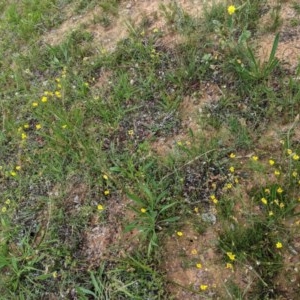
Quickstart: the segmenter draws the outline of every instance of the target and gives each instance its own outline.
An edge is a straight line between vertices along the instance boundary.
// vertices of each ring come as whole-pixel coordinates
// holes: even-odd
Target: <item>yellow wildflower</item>
[[[18,171],[21,170],[21,166],[18,165],[14,168]]]
[[[60,91],[55,91],[55,95],[57,98],[61,98],[62,96]]]
[[[227,9],[227,11],[229,15],[233,15],[235,13],[236,9],[234,5],[230,5]]]
[[[8,210],[7,209],[4,205],[1,210],[3,214],[4,213]]]
[[[254,161],[257,161],[259,159],[258,156],[255,155],[250,158]]]
[[[37,130],[41,129],[42,125],[41,127],[41,124],[36,124],[36,126],[35,126]]]
[[[280,186],[277,190],[277,193],[281,194],[283,191],[283,190]]]
[[[214,204],[217,204],[218,202],[217,197],[216,199],[215,195],[211,195],[210,198]]]
[[[235,260],[235,256],[237,256],[231,252],[228,252],[226,253],[230,260],[234,261]]]
[[[279,176],[280,175],[280,171],[279,170],[275,170],[274,172],[275,176]]]
[[[22,133],[21,136],[22,140],[25,140],[27,137],[28,136],[24,133]]]
[[[98,210],[101,211],[105,208],[100,204],[98,204],[97,207]]]
[[[199,211],[198,207],[195,207],[194,209],[195,213],[198,213]]]
[[[227,269],[233,269],[233,265],[231,263],[227,263],[226,266]]]
[[[261,202],[265,205],[267,205],[268,202],[266,198],[262,197],[264,198],[261,198]]]
[[[57,88],[60,89],[62,88],[62,85],[61,84],[57,84]]]
[[[11,171],[10,174],[10,175],[14,177],[18,174],[14,171]]]
[[[279,249],[283,247],[282,243],[281,242],[277,242],[276,244],[276,248]]]
[[[176,234],[181,237],[182,235],[183,237],[183,232],[179,231],[177,231]]]
[[[202,264],[201,263],[197,263],[196,266],[199,270],[200,269],[202,268]]]
[[[41,99],[41,102],[46,103],[48,100],[47,96],[43,96]]]
[[[234,173],[235,169],[232,165],[229,169],[230,172],[233,173]]]
[[[159,30],[156,28],[154,28],[153,31],[153,33],[157,33]]]
[[[270,189],[267,188],[263,191],[267,194],[270,194]]]
[[[9,200],[11,199],[7,199],[5,202],[5,204],[9,205],[11,201]]]
[[[208,286],[203,284],[200,285],[200,290],[203,291],[207,290]]]
[[[142,213],[146,213],[147,210],[145,208],[141,208],[140,210]]]
[[[281,209],[285,207],[284,203],[282,201],[279,205],[279,206]]]
[[[102,176],[104,180],[108,180],[108,176],[105,174]]]
[[[132,130],[128,130],[128,133],[127,131],[128,135],[133,136],[134,135],[134,131]]]
[[[270,158],[269,163],[272,167],[275,163],[275,161],[271,159]]]
[[[269,216],[273,216],[274,215],[273,211],[269,211]]]
[[[297,177],[298,173],[295,171],[293,171],[292,174],[293,177]]]
[[[28,129],[29,128],[29,124],[25,124],[23,125],[24,129]]]
[[[290,155],[291,155],[293,151],[291,149],[287,149],[287,154]]]
[[[105,190],[104,192],[104,196],[105,194],[106,196],[110,194],[110,191],[109,190]]]
[[[65,125],[62,125],[61,127],[62,129],[66,129],[67,127],[66,123]]]
[[[296,154],[294,154],[292,158],[294,159],[292,160],[299,160],[299,156]]]
[[[33,102],[32,105],[33,107],[37,107],[38,106],[38,102]]]
[[[234,186],[230,183],[227,183],[225,186],[226,189],[230,189]]]
[[[235,158],[237,156],[233,153],[232,153],[228,156],[231,158]]]
[[[195,249],[194,248],[191,252],[192,255],[196,255],[197,254],[197,250]]]
[[[57,275],[57,271],[56,271],[52,273],[52,275],[54,279],[57,278],[58,274]]]

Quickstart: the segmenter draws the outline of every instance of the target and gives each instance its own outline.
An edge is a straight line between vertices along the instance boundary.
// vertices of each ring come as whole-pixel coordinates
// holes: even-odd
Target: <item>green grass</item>
[[[265,12],[265,1],[236,2],[237,11],[232,15],[227,14],[227,4],[215,4],[205,7],[203,15],[193,17],[178,4],[162,5],[156,17],[165,20],[170,35],[178,37],[176,45],[164,42],[165,31],[153,27],[152,20],[143,18],[140,24],[127,23],[128,37],[117,42],[114,51],[108,52],[97,45],[88,25],[70,31],[60,43],[51,45],[43,42],[43,37],[69,19],[68,12],[84,14],[97,7],[103,12],[93,20],[108,30],[113,27],[124,4],[120,1],[11,1],[1,5],[0,31],[2,38],[0,44],[1,69],[0,170],[0,291],[3,299],[40,299],[61,298],[96,299],[172,299],[174,286],[204,297],[229,295],[232,299],[262,299],[285,296],[275,282],[284,271],[287,251],[299,236],[297,227],[300,167],[297,133],[300,92],[297,77],[275,57],[281,35],[274,35],[273,49],[266,63],[257,58],[256,43],[260,18]],[[183,269],[193,270],[197,257],[190,258],[183,249],[189,249],[192,238],[184,240],[189,226],[200,242],[208,228],[217,228],[214,243],[217,258],[211,262],[224,273],[224,263],[232,263],[234,270],[241,271],[245,265],[253,267],[254,280],[245,290],[233,274],[225,287],[209,285],[207,291],[199,291],[199,283],[183,287],[171,278],[162,257],[173,257],[176,249],[184,259]],[[279,138],[271,140],[262,138],[271,125],[278,125]],[[186,99],[195,102],[185,118],[182,106]],[[158,156],[155,143],[170,149]],[[280,27],[279,9],[273,27]],[[288,285],[294,293],[299,293],[298,286]],[[100,231],[108,232],[107,236],[92,235]],[[94,253],[93,238],[97,246],[98,255]],[[213,216],[217,221],[207,221],[207,216]],[[175,233],[183,230],[182,238]]]

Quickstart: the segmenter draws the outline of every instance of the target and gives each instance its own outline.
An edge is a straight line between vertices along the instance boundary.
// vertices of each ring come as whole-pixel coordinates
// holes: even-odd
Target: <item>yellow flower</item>
[[[45,96],[43,96],[41,100],[41,102],[46,103],[48,100],[49,99]]]
[[[177,144],[178,146],[182,146],[182,142],[180,141],[178,141]]]
[[[11,176],[15,177],[17,174],[16,172],[12,171],[10,173]]]
[[[14,168],[19,171],[21,169],[21,165],[20,167],[19,165]]]
[[[231,153],[230,156],[230,158],[235,158],[237,156],[233,153]]]
[[[192,255],[196,255],[197,254],[197,250],[195,249],[194,248],[191,252]]]
[[[293,171],[292,174],[293,177],[297,177],[298,173],[295,171]]]
[[[283,247],[282,243],[281,242],[277,242],[276,244],[276,248],[279,249]]]
[[[208,286],[203,284],[200,285],[200,290],[203,291],[207,290]]]
[[[273,211],[269,211],[269,216],[273,216],[274,215]]]
[[[234,181],[237,185],[239,182],[239,181],[238,177],[235,177]]]
[[[21,136],[22,140],[25,140],[27,137],[28,136],[24,133],[22,133]]]
[[[279,205],[279,206],[281,209],[285,207],[284,203],[281,202]]]
[[[279,170],[275,170],[274,172],[275,176],[279,176],[280,175],[280,171]]]
[[[277,199],[275,199],[274,202],[276,205],[279,205],[279,200]]]
[[[157,33],[159,30],[156,28],[154,28],[153,31],[153,33]]]
[[[132,130],[128,130],[128,133],[127,131],[128,135],[133,136],[134,135],[134,131]]]
[[[41,124],[36,124],[36,126],[35,126],[37,130],[41,129],[42,125],[41,127]]]
[[[294,159],[292,160],[299,160],[299,156],[296,154],[294,154],[292,158]]]
[[[37,107],[38,106],[38,102],[33,102],[32,105],[33,107]]]
[[[198,207],[195,207],[194,209],[195,213],[198,213],[199,211]]]
[[[183,232],[179,231],[177,231],[176,234],[181,237],[182,235],[183,237]]]
[[[271,159],[270,158],[269,163],[272,167],[275,163],[275,161]]]
[[[147,210],[145,208],[141,208],[140,210],[142,213],[146,213]]]
[[[98,210],[101,211],[105,208],[100,204],[98,204],[97,207]]]
[[[61,127],[62,129],[66,129],[67,127],[66,123],[65,125],[62,125]]]
[[[218,203],[218,201],[216,197],[214,196],[216,195],[211,195],[210,197],[213,203],[216,204]]]
[[[60,89],[62,88],[62,85],[61,84],[57,84],[57,88]]]
[[[24,129],[28,129],[29,128],[29,124],[25,124],[23,125]]]
[[[60,91],[55,91],[55,95],[57,98],[61,98],[62,96]]]
[[[233,265],[231,263],[227,263],[226,266],[227,269],[233,269]]]
[[[277,193],[281,194],[283,191],[283,190],[280,186],[277,190]]]
[[[230,183],[228,183],[225,185],[226,189],[230,189],[234,186]]]
[[[52,275],[54,279],[57,278],[58,274],[57,275],[57,271],[56,271],[52,273]]]
[[[199,270],[200,269],[202,268],[202,264],[201,263],[197,263],[196,266]]]
[[[105,190],[104,192],[104,196],[105,194],[106,196],[110,194],[109,190]]]
[[[60,81],[60,78],[55,78],[55,81],[58,83],[60,83],[61,79]]]
[[[287,154],[290,155],[292,154],[292,150],[291,149],[287,149]]]
[[[4,205],[1,210],[3,214],[4,213],[8,210],[7,209]]]
[[[104,180],[108,180],[108,176],[105,174],[102,176]]]
[[[270,189],[267,188],[263,191],[267,194],[270,194]]]
[[[234,5],[230,5],[227,9],[227,11],[229,15],[233,15],[235,13],[236,9]]]
[[[7,199],[5,202],[5,204],[9,205],[11,203],[10,199]]]
[[[262,197],[264,198],[261,198],[261,202],[265,205],[267,205],[268,202],[266,198]]]
[[[250,158],[254,161],[257,161],[259,159],[258,156],[255,155]]]
[[[226,253],[230,260],[234,261],[235,260],[235,256],[237,256],[231,252],[228,252]]]
[[[234,173],[235,169],[232,165],[229,169],[230,172],[233,173]]]

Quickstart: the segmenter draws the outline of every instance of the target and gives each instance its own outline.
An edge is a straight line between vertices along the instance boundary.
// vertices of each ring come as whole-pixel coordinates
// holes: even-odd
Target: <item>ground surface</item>
[[[261,66],[268,63],[276,32],[281,33],[275,57],[279,59],[281,69],[270,72],[263,78],[242,82],[223,61],[247,63],[226,44],[225,29],[196,31],[214,17],[204,18],[218,2],[188,1],[114,1],[115,6],[102,1],[80,9],[77,2],[61,5],[61,23],[47,28],[36,42],[41,48],[48,47],[50,63],[47,68],[37,68],[38,61],[16,61],[11,66],[15,77],[22,71],[34,87],[21,87],[22,83],[11,84],[8,78],[4,80],[8,95],[21,93],[24,108],[15,114],[19,126],[28,122],[30,127],[24,131],[28,144],[14,142],[13,126],[8,123],[11,106],[2,104],[3,115],[2,132],[4,146],[14,145],[17,150],[10,161],[6,147],[1,158],[1,166],[20,165],[27,179],[15,181],[9,166],[0,174],[3,199],[16,197],[12,218],[17,219],[16,225],[24,226],[24,233],[18,233],[11,244],[5,241],[9,235],[1,237],[12,257],[22,257],[17,271],[10,271],[8,262],[2,264],[5,276],[18,283],[3,291],[23,294],[22,281],[31,279],[31,267],[41,270],[40,279],[52,282],[47,290],[33,277],[34,284],[46,299],[147,299],[201,299],[296,299],[300,293],[299,278],[299,263],[300,243],[298,213],[299,183],[293,172],[300,172],[297,158],[286,156],[287,149],[292,149],[291,155],[299,154],[299,93],[300,20],[299,5],[294,1],[264,2],[251,37],[251,47]],[[62,111],[56,105],[31,114],[32,95],[38,95],[50,86],[57,90],[62,81]],[[149,256],[148,242],[154,236],[139,233],[151,228],[152,214],[160,212],[154,227],[160,241]],[[197,46],[184,62],[182,53],[201,43],[202,38],[206,46],[200,50],[202,57],[196,55]],[[264,227],[261,239],[249,238],[248,250],[237,242],[251,235],[253,225],[255,237]],[[276,215],[277,203],[288,208],[290,199],[296,199],[283,214],[278,210],[278,220],[270,221],[270,211]],[[272,158],[282,175],[279,180],[269,163]],[[26,237],[25,231],[29,232],[28,250],[18,249]],[[72,278],[72,270],[85,273],[84,279]],[[43,133],[32,133],[39,123],[48,130]],[[203,76],[194,76],[205,64],[210,64]],[[172,78],[173,65],[184,70]],[[63,65],[67,65],[67,76],[57,74]],[[275,189],[275,194],[267,197],[263,189]],[[259,200],[265,197],[269,200],[268,209]],[[36,261],[30,266],[22,261],[31,259]],[[265,86],[255,93],[251,93],[258,85]],[[220,10],[226,15],[229,3]],[[57,245],[57,252],[45,250]],[[69,48],[74,34],[74,49]],[[189,23],[193,18],[198,20],[193,26]],[[285,193],[276,192],[281,185]],[[142,189],[147,184],[151,192]],[[40,297],[32,292],[32,299]],[[55,132],[55,123],[61,129]],[[50,238],[52,230],[58,233]],[[146,290],[143,296],[137,290]],[[276,246],[281,241],[285,247]],[[23,65],[29,69],[20,71]],[[189,63],[194,58],[195,66]],[[39,250],[44,256],[38,257]]]

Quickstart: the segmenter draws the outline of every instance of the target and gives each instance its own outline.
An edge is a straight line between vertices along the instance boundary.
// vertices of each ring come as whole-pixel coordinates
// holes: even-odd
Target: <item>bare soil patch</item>
[[[285,64],[287,68],[293,71],[295,70],[298,64],[300,57],[300,15],[292,8],[293,2],[291,1],[287,1],[281,4],[281,8],[279,11],[279,16],[282,23],[277,31],[280,33],[280,40],[276,54],[276,56],[279,60]],[[274,40],[275,34],[273,33],[267,33],[258,38],[258,43],[259,47],[258,52],[258,56],[263,62],[267,61],[271,52]],[[270,1],[269,4],[271,8],[267,15],[263,16],[261,20],[261,27],[264,28],[268,27],[273,22],[272,15],[272,9],[279,5],[276,1]]]

